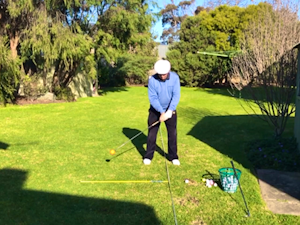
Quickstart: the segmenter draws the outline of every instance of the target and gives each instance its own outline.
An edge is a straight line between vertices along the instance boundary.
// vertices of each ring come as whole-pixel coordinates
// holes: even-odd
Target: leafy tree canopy
[[[165,8],[161,10],[160,14],[162,15],[162,25],[164,28],[161,38],[163,44],[171,44],[174,42],[179,41],[179,31],[182,23],[185,19],[189,15],[191,14],[193,10],[189,11],[193,6],[195,2],[195,0],[186,1],[182,1],[177,4],[179,5],[176,5],[174,0],[171,0],[171,4],[167,4]]]
[[[94,0],[36,0],[10,1],[0,0],[0,34],[6,41],[3,46],[9,48],[8,52],[16,62],[20,59],[21,64],[14,63],[20,66],[21,76],[11,75],[18,78],[20,82],[25,73],[34,74],[43,78],[44,84],[50,91],[54,91],[56,86],[66,88],[78,72],[83,71],[90,77],[103,76],[101,72],[103,67],[113,67],[118,64],[118,60],[125,62],[124,57],[127,59],[134,59],[130,55],[148,56],[157,57],[154,50],[155,44],[152,40],[150,29],[154,19],[154,15],[149,8],[149,5],[155,5],[155,3],[147,0],[119,0],[115,1],[109,0],[104,1]],[[55,67],[53,77],[48,85],[49,79],[46,79]],[[98,21],[93,25],[91,21]]]
[[[240,43],[239,41],[250,20],[261,7],[266,7],[264,3],[262,3],[256,6],[250,6],[246,8],[242,8],[237,6],[228,6],[226,5],[220,6],[213,10],[201,10],[197,15],[187,17],[181,25],[180,36],[180,42],[176,43],[171,47],[171,51],[168,55],[168,57],[177,70],[179,74],[182,74],[182,83],[189,86],[193,86],[212,85],[216,82],[227,82],[226,73],[231,69],[231,61],[227,58],[219,58],[215,56],[205,56],[197,54],[200,51],[204,51],[208,52],[213,51],[236,51],[240,49]],[[176,68],[179,60],[183,61],[186,67]],[[179,59],[178,55],[182,56]]]

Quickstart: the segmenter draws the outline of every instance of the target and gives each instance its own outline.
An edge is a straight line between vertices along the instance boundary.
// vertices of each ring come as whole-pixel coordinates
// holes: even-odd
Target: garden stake
[[[245,199],[241,186],[239,180],[234,166],[233,161],[231,161],[232,167],[234,171],[234,173],[238,182],[238,185],[242,195],[244,201],[245,207],[246,205],[247,213],[248,215],[246,216],[250,217],[250,211],[249,210],[246,202]]]

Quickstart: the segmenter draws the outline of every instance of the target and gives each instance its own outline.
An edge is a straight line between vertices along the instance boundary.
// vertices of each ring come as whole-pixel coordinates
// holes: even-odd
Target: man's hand
[[[166,114],[167,113],[162,113],[160,116],[159,121],[162,122],[167,121],[165,120],[169,119]]]
[[[160,123],[161,122],[167,121],[166,120],[171,118],[173,113],[171,110],[167,110],[169,111],[162,113],[159,119]]]

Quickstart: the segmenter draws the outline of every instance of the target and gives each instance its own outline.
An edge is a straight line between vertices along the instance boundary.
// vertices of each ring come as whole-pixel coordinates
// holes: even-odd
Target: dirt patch
[[[196,220],[191,223],[191,225],[206,225],[205,221],[204,223],[200,218]]]
[[[66,102],[68,101],[62,100],[46,100],[32,99],[28,99],[25,97],[20,97],[20,96],[15,99],[15,104],[19,105],[23,105],[38,104],[43,104],[60,103]]]

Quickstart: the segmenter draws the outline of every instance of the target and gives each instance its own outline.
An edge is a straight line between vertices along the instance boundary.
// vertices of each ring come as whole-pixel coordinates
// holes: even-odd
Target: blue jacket
[[[179,76],[174,72],[170,72],[166,80],[162,81],[157,74],[154,75],[149,78],[148,87],[148,95],[150,103],[151,106],[157,111],[161,113],[165,112],[166,110],[170,110],[175,111],[180,99],[180,83]]]

